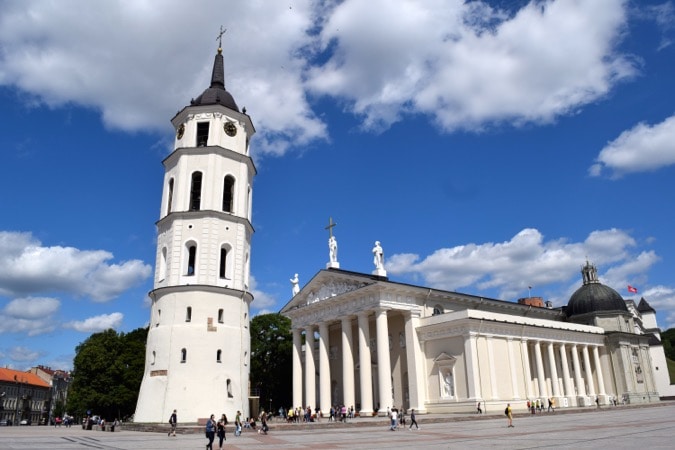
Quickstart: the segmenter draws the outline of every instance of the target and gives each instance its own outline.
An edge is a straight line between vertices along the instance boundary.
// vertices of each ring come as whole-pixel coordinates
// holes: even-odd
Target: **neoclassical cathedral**
[[[252,183],[256,170],[249,152],[249,142],[256,130],[245,110],[240,111],[231,94],[225,89],[224,62],[220,47],[214,61],[210,86],[171,119],[176,133],[173,152],[163,160],[165,172],[158,230],[154,288],[149,295],[152,301],[144,374],[135,415],[135,422],[166,423],[173,410],[178,409],[179,422],[195,422],[210,415],[224,413],[233,418],[238,410],[247,416],[250,348],[249,311],[252,298],[249,288],[251,238],[254,232],[251,222]]]
[[[293,334],[293,406],[310,406],[326,412],[334,404],[352,405],[362,414],[384,413],[394,406],[429,413],[475,411],[477,402],[485,402],[486,408],[503,408],[507,402],[516,408],[525,408],[528,400],[553,400],[558,407],[603,405],[615,400],[620,403],[645,403],[659,401],[660,390],[672,392],[654,309],[643,299],[636,305],[599,281],[595,266],[587,262],[582,269],[582,284],[562,308],[554,308],[540,298],[528,298],[513,302],[395,282],[388,279],[384,270],[376,264],[376,269],[371,275],[338,269],[340,264],[332,263],[316,274],[282,309],[281,313],[291,319]]]

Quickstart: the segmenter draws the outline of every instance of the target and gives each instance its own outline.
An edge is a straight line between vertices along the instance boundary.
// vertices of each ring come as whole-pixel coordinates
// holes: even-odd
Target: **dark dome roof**
[[[219,48],[215,58],[210,86],[199,96],[191,101],[191,106],[210,105],[219,104],[238,112],[240,112],[231,94],[225,89],[224,68],[224,63],[221,49]]]
[[[566,309],[567,317],[589,313],[613,311],[624,312],[628,312],[625,302],[619,293],[611,288],[598,282],[583,285],[571,296]]]

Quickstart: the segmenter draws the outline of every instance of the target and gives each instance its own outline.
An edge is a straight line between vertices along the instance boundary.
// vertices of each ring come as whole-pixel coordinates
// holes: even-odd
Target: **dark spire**
[[[225,89],[224,65],[224,61],[222,53],[222,48],[218,48],[218,52],[215,58],[212,74],[210,88],[216,88]]]
[[[224,65],[224,61],[222,53],[222,48],[218,48],[213,67],[210,86],[199,96],[190,102],[192,106],[220,104],[239,113],[238,107],[232,96],[225,88]]]

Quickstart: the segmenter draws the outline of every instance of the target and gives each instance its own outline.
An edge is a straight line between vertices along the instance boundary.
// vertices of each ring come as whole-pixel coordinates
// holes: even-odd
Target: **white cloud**
[[[115,312],[110,314],[105,314],[88,318],[82,321],[73,321],[63,324],[63,328],[70,328],[80,332],[91,333],[100,332],[109,329],[118,329],[122,323],[123,318],[123,314],[119,312]]]
[[[610,266],[603,278],[608,285],[617,288],[636,276],[645,274],[659,258],[653,251],[646,251],[634,256],[630,251],[636,244],[634,239],[624,231],[615,229],[593,231],[583,242],[570,242],[564,239],[548,240],[536,229],[524,229],[508,241],[496,243],[491,242],[479,244],[474,243],[436,250],[430,255],[422,259],[419,255],[409,254],[393,255],[386,263],[386,268],[392,275],[409,275],[422,277],[425,284],[441,289],[452,290],[471,288],[484,292],[495,290],[500,298],[511,300],[523,295],[528,286],[542,286],[567,283],[575,277],[579,277],[568,289],[577,289],[580,284],[579,270],[587,257],[598,266]]]
[[[629,130],[622,132],[620,136],[603,148],[598,156],[594,165],[590,167],[589,172],[592,176],[601,176],[605,171],[610,170],[614,179],[629,173],[652,171],[675,164],[675,120],[675,116],[671,116],[659,124],[651,125],[640,123]]]
[[[350,110],[365,117],[365,126],[373,128],[388,127],[407,113],[422,113],[432,116],[443,130],[480,129],[487,124],[505,122],[517,124],[549,122],[605,95],[619,82],[635,75],[638,69],[630,57],[617,53],[615,48],[626,22],[624,3],[611,0],[587,2],[532,2],[512,16],[479,2],[437,0],[424,2],[399,1],[394,8],[388,0],[368,1],[348,0],[337,4],[321,31],[321,46],[332,54],[322,66],[310,68],[308,85],[316,93],[346,99]]]
[[[9,353],[9,357],[14,361],[21,363],[26,362],[30,362],[35,361],[42,356],[41,352],[30,349],[26,347],[18,346],[10,349]]]
[[[250,293],[254,296],[254,300],[251,305],[252,309],[259,310],[258,314],[263,314],[269,312],[271,308],[276,306],[276,300],[274,296],[263,291],[258,288],[257,283],[255,277],[251,275],[250,278]]]
[[[235,18],[224,38],[226,85],[240,107],[246,106],[260,131],[252,151],[277,154],[328,138],[327,126],[314,110],[309,95],[330,96],[363,119],[365,128],[385,129],[409,114],[428,114],[443,130],[476,129],[502,122],[517,124],[550,122],[606,95],[617,83],[633,76],[637,71],[635,62],[616,48],[626,25],[626,2],[612,0],[533,2],[513,14],[479,2],[390,0],[328,2],[301,0],[288,3],[205,0],[186,9],[183,1],[145,2],[97,2],[66,0],[58,2],[26,1],[5,3],[0,13],[0,85],[16,86],[32,98],[32,104],[46,104],[53,108],[73,103],[99,111],[106,126],[127,130],[168,130],[167,119],[207,87],[215,49],[215,37],[224,16]]]
[[[104,123],[109,127],[132,131],[150,129],[168,131],[168,120],[182,104],[186,106],[208,86],[217,43],[215,39],[224,17],[231,21],[223,40],[227,87],[240,107],[246,106],[260,132],[253,151],[283,153],[291,144],[298,145],[327,137],[325,124],[314,115],[305,96],[302,71],[306,62],[299,51],[312,43],[305,31],[312,26],[312,13],[309,0],[294,0],[291,9],[287,3],[207,0],[189,6],[182,0],[168,0],[157,2],[94,2],[78,0],[63,0],[57,3],[26,0],[4,4],[0,14],[0,84],[16,86],[52,108],[73,103],[100,111]]]
[[[59,246],[45,247],[29,233],[24,233],[0,231],[0,294],[9,295],[21,295],[51,292],[60,292],[89,297],[95,302],[104,302],[116,297],[129,288],[148,278],[151,274],[151,267],[138,260],[127,261],[120,264],[110,264],[113,254],[100,250],[93,251]]]
[[[54,316],[60,307],[60,301],[54,298],[42,297],[27,297],[11,300],[0,312],[0,334],[5,333],[25,333],[29,336],[35,336],[53,331],[56,327],[54,320]]]

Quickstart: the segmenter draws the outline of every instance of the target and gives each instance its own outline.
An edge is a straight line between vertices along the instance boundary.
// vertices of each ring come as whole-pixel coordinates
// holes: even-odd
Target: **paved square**
[[[421,429],[411,431],[406,428],[393,432],[389,430],[386,420],[368,419],[368,423],[355,421],[347,425],[322,423],[311,427],[285,426],[281,429],[273,429],[268,436],[246,431],[241,437],[234,437],[229,429],[225,445],[226,449],[409,449],[490,448],[513,449],[564,448],[585,449],[597,448],[628,449],[642,448],[657,449],[672,448],[675,435],[675,402],[646,407],[621,407],[583,411],[563,411],[533,416],[522,414],[514,418],[514,428],[507,428],[506,419],[499,415],[486,415],[418,416]],[[129,450],[158,449],[204,449],[206,442],[203,434],[186,434],[171,438],[164,433],[124,431],[117,432],[85,431],[80,428],[32,427],[0,427],[0,449],[43,449],[55,450],[78,449]],[[214,449],[218,448],[216,438]]]

